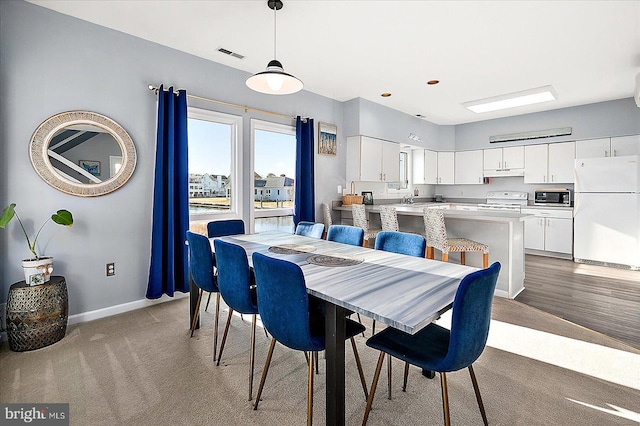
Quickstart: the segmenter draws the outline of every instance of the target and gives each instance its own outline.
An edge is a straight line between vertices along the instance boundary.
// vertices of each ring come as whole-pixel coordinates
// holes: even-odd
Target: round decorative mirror
[[[132,175],[136,164],[136,151],[131,137],[119,124],[105,116],[90,111],[69,111],[52,116],[41,123],[34,132],[30,143],[29,152],[31,163],[40,177],[53,187],[68,194],[86,197],[99,196],[115,191],[126,183]]]

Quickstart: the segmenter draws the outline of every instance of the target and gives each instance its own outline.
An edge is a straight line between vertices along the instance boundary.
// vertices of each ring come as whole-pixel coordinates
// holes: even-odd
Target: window
[[[241,139],[242,119],[241,117],[194,108],[188,108],[189,172],[189,213],[192,220],[206,220],[235,217],[240,217],[242,203],[240,184],[241,168],[239,158]]]
[[[294,185],[296,154],[296,143],[295,128],[291,126],[272,123],[256,120],[252,120],[254,178],[253,187],[262,189],[255,195],[253,212],[254,218],[254,228],[256,232],[263,230],[276,229],[288,232],[293,232]]]
[[[399,177],[400,189],[408,189],[408,153],[401,151],[399,157],[399,165],[400,173]]]

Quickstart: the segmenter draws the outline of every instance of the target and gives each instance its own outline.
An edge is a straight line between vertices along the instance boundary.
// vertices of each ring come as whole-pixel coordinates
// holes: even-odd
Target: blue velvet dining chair
[[[253,379],[255,351],[255,336],[258,310],[255,285],[255,281],[251,270],[249,266],[246,252],[242,246],[215,239],[214,244],[217,261],[218,276],[217,280],[220,294],[229,308],[229,312],[220,347],[217,363],[219,365],[222,357],[227,336],[234,310],[241,314],[252,314],[251,340],[249,374],[249,401],[252,400]]]
[[[359,227],[344,225],[331,225],[328,230],[327,235],[327,241],[331,241],[357,246],[362,246],[364,239],[364,230]]]
[[[186,236],[188,244],[189,258],[189,269],[191,278],[199,290],[197,302],[192,324],[190,329],[192,337],[199,318],[202,295],[204,291],[217,294],[216,313],[214,327],[213,356],[213,360],[215,363],[218,333],[219,297],[219,290],[216,279],[214,275],[214,267],[213,256],[210,244],[208,238],[202,235],[187,231]]]
[[[362,424],[366,426],[385,354],[398,358],[409,364],[415,365],[425,370],[440,372],[443,405],[444,425],[450,425],[449,406],[446,373],[468,368],[478,404],[484,424],[488,423],[480,392],[472,365],[482,353],[486,345],[491,317],[492,303],[501,263],[495,262],[488,268],[471,273],[462,280],[456,292],[452,309],[451,329],[449,330],[433,323],[412,335],[390,327],[369,338],[366,345],[381,351],[378,361]],[[405,384],[408,370],[405,367]]]
[[[207,234],[209,238],[233,235],[244,234],[245,232],[245,225],[243,220],[239,219],[231,219],[227,220],[223,220],[208,222],[207,225]],[[208,310],[211,294],[209,294],[205,307],[205,311]],[[214,262],[214,267],[216,266],[216,258],[214,254],[213,260]],[[218,294],[217,306],[219,306],[219,296]],[[215,269],[214,269],[214,275],[218,274]],[[218,312],[216,312],[216,318],[218,318]]]
[[[375,249],[380,250],[417,257],[425,257],[426,241],[422,235],[393,231],[383,231],[378,233],[375,244]]]
[[[325,335],[325,319],[321,310],[310,309],[309,297],[303,273],[298,265],[284,260],[274,258],[255,252],[252,257],[256,280],[258,306],[262,321],[271,334],[272,339],[253,409],[257,409],[269,368],[276,341],[292,349],[312,353],[308,358],[308,375],[307,424],[311,426],[313,409],[313,381],[314,359],[313,353],[324,350],[326,346]],[[346,328],[345,339],[350,339],[364,392],[367,397],[366,384],[356,346],[353,337],[364,330],[363,326],[346,318]]]
[[[324,232],[324,223],[319,223],[300,221],[296,227],[295,234],[298,235],[305,236],[318,239],[322,239]]]

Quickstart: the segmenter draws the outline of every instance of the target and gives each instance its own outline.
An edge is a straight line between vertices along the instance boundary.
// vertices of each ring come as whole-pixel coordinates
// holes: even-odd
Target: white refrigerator
[[[640,266],[640,155],[629,156],[575,159],[574,220],[574,259],[609,264],[625,265],[637,270]]]

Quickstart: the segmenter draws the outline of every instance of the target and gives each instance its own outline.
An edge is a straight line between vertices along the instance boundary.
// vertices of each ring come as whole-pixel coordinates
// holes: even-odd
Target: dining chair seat
[[[311,353],[311,356],[307,356],[308,368],[307,424],[312,425],[313,400],[314,353],[326,349],[325,320],[322,310],[310,309],[310,301],[303,273],[299,266],[290,262],[254,252],[252,257],[256,280],[258,306],[262,321],[272,336],[272,339],[253,409],[257,409],[268,372],[276,341],[292,349]],[[364,326],[345,318],[346,324],[345,339],[350,339],[364,393],[367,397],[366,383],[355,343],[353,337],[364,330]]]
[[[412,335],[390,327],[371,337],[366,342],[367,346],[381,351],[378,360],[362,424],[366,425],[371,410],[377,384],[385,355],[394,357],[406,362],[404,384],[405,390],[409,364],[425,370],[440,372],[443,407],[444,425],[450,425],[448,392],[446,374],[468,367],[483,422],[486,426],[488,423],[480,392],[472,365],[484,351],[488,335],[491,317],[492,301],[500,269],[500,263],[496,262],[489,267],[472,273],[463,278],[456,292],[452,308],[452,317],[450,330],[433,323]]]

